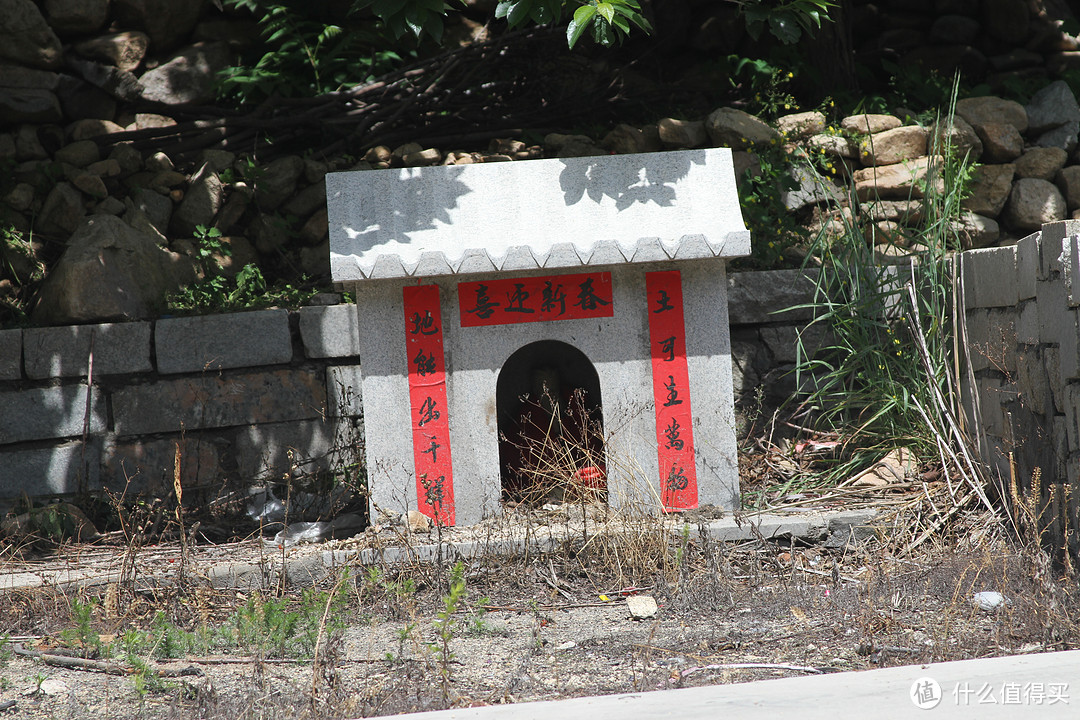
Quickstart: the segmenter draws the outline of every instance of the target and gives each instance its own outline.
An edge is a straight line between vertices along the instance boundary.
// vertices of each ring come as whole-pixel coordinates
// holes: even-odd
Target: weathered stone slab
[[[327,368],[327,409],[328,417],[357,416],[362,415],[362,377],[360,364],[346,366],[331,366]]]
[[[360,341],[357,318],[357,306],[350,304],[327,306],[312,306],[302,307],[299,312],[299,328],[307,358],[316,358],[354,357],[360,354]]]
[[[102,453],[102,484],[120,491],[131,483],[130,490],[134,492],[172,492],[177,445],[180,446],[180,474],[182,486],[212,482],[220,479],[219,461],[220,457],[219,443],[207,438],[189,434],[165,439],[138,439],[118,442],[110,440],[105,443]]]
[[[962,257],[962,265],[967,307],[1008,307],[1015,306],[1018,298],[1016,268],[1016,246],[980,249],[966,252]]]
[[[238,470],[242,478],[250,479],[278,479],[288,476],[294,471],[310,472],[330,469],[329,455],[333,446],[334,434],[332,424],[317,420],[263,425],[252,425],[242,429],[237,438],[235,447]]]
[[[732,325],[783,322],[813,319],[812,310],[807,308],[792,310],[787,309],[810,302],[813,298],[817,271],[787,270],[765,272],[731,273],[728,277],[728,295],[729,317]]]
[[[70,385],[66,386],[13,391],[0,393],[0,444],[78,436],[82,434],[87,402],[87,389],[85,385]],[[107,419],[105,401],[96,387],[91,397],[89,433],[99,433],[106,428]]]
[[[21,378],[22,358],[22,329],[0,330],[0,380],[12,380]]]
[[[80,479],[86,488],[96,488],[99,484],[99,450],[94,442],[88,443],[84,449],[82,442],[69,442],[56,446],[3,453],[3,464],[0,468],[0,498],[16,499],[24,493],[28,496],[73,493],[80,490]]]
[[[662,153],[539,160],[522,163],[493,163],[340,173],[326,175],[333,280],[340,282],[413,276],[423,263],[426,275],[472,272],[474,260],[485,259],[490,267],[506,270],[511,248],[526,248],[533,268],[575,267],[626,262],[641,263],[675,258],[685,238],[702,239],[711,257],[732,257],[749,254],[749,234],[741,218],[730,149],[716,148]],[[619,258],[597,251],[602,243],[611,243]],[[574,253],[556,252],[569,242]],[[443,263],[431,262],[441,254]],[[525,269],[514,261],[512,269]]]
[[[319,418],[327,405],[324,379],[316,372],[280,370],[224,376],[207,376],[179,379],[123,388],[113,393],[112,400],[117,434],[121,436],[245,425]]]
[[[27,376],[34,379],[44,379],[54,377],[84,377],[88,374],[91,343],[93,337],[93,376],[152,371],[150,352],[151,326],[149,322],[124,323],[34,328],[25,329],[23,338],[25,370]]]
[[[293,353],[287,310],[273,309],[252,312],[159,320],[156,327],[155,345],[158,370],[163,374],[191,372],[287,363],[292,360]]]

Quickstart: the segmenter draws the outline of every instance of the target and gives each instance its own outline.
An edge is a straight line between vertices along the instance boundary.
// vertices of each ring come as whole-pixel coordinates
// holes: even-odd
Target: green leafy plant
[[[783,200],[783,191],[795,189],[798,185],[791,175],[794,159],[779,142],[754,148],[758,165],[745,170],[740,188],[740,199],[744,219],[753,237],[752,252],[749,264],[759,268],[770,268],[782,266],[787,249],[808,241],[808,233],[786,206]]]
[[[451,570],[448,591],[441,599],[443,607],[438,613],[434,623],[437,639],[435,651],[439,666],[443,703],[449,705],[450,681],[450,666],[455,654],[450,650],[450,644],[458,633],[459,622],[455,616],[467,595],[463,563],[457,562]]]
[[[365,82],[401,63],[408,51],[401,54],[390,46],[391,39],[375,30],[372,23],[349,17],[365,5],[357,2],[351,13],[332,15],[326,11],[326,6],[289,0],[224,0],[227,8],[249,11],[257,20],[262,40],[258,55],[246,58],[243,64],[227,68],[219,76],[221,93],[243,102],[256,102],[273,95],[292,96],[312,96],[336,90],[342,87]],[[433,5],[432,0],[418,5]],[[442,8],[442,0],[433,3]],[[442,14],[437,17],[441,28]]]
[[[316,294],[317,289],[307,283],[306,277],[301,277],[302,285],[287,283],[268,285],[260,269],[255,264],[248,264],[233,278],[217,275],[192,283],[168,297],[168,306],[172,311],[184,313],[204,313],[221,312],[277,306],[288,307],[299,307]]]
[[[798,42],[804,34],[813,34],[828,17],[828,11],[837,4],[826,0],[736,0],[745,19],[747,30],[753,39],[759,39],[766,27],[775,38],[788,45]]]

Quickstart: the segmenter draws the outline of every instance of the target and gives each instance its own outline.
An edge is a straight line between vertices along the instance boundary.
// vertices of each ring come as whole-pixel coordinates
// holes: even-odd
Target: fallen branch
[[[90,659],[37,651],[27,649],[18,643],[13,643],[11,647],[14,654],[39,660],[47,665],[77,670],[83,670],[121,676],[130,675],[136,672],[134,668],[113,662]],[[150,671],[158,677],[202,676],[204,672],[190,665],[179,668],[151,667]]]

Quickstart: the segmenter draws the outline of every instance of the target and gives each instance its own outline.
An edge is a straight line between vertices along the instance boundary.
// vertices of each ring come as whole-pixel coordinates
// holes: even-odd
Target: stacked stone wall
[[[0,330],[0,505],[9,504],[23,494],[42,496],[105,488],[118,492],[170,493],[178,469],[184,488],[223,487],[236,480],[241,483],[341,472],[362,459],[362,427],[355,305],[308,306],[295,313],[279,309],[140,322]]]
[[[1062,547],[1065,528],[1076,526],[1080,485],[1080,266],[1080,220],[1050,223],[1013,246],[968,251],[960,257],[970,374],[964,384],[964,396],[973,435],[984,459],[992,464],[1005,482],[1006,493],[1013,482],[1020,493],[1030,492],[1036,473],[1041,490],[1040,502],[1048,508],[1044,521],[1053,529],[1055,545]]]

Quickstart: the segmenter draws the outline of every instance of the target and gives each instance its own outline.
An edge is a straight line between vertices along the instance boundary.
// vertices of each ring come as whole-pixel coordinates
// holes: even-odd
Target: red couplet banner
[[[438,285],[406,286],[403,291],[411,417],[418,509],[439,524],[446,526],[455,525],[455,513],[446,387],[446,373],[439,291]]]
[[[606,317],[613,317],[613,298],[610,272],[491,280],[459,283],[458,290],[461,327],[471,327],[529,322]]]
[[[649,327],[661,488],[661,502],[664,510],[688,510],[698,507],[698,496],[686,349],[682,285],[679,271],[646,272]]]

